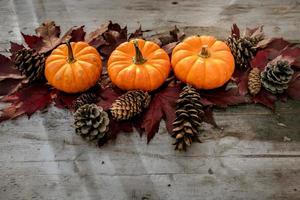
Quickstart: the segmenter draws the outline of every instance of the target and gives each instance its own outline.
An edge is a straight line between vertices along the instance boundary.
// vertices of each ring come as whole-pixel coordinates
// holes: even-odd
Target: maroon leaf
[[[99,52],[103,55],[108,56],[117,46],[123,42],[127,41],[127,27],[121,28],[120,24],[109,22],[106,23],[102,25],[97,29],[89,34],[88,35],[85,40],[91,45],[98,49]]]
[[[80,26],[80,27],[75,26],[71,28],[65,33],[63,37],[60,38],[60,27],[56,26],[55,22],[51,21],[47,21],[43,23],[36,29],[36,35],[27,35],[22,33],[24,39],[27,45],[31,48],[41,53],[46,53],[53,50],[55,48],[59,45],[65,42],[70,41],[75,42],[84,40],[85,33],[84,30],[84,26]]]
[[[173,50],[176,46],[178,43],[179,42],[174,42],[170,43],[166,45],[162,46],[162,49],[164,49],[168,55],[171,55]]]
[[[252,100],[254,103],[258,103],[263,105],[273,110],[275,110],[275,103],[277,99],[277,97],[271,93],[265,90],[266,89],[261,89],[261,91],[256,95],[252,98]]]
[[[20,44],[22,45],[12,42],[10,42],[11,46],[9,52],[10,50],[11,56],[11,60],[14,61],[15,56],[18,51],[25,48],[24,45]]]
[[[104,45],[100,48],[97,49],[101,52],[100,53],[106,56],[110,55],[113,50],[119,45],[124,42],[127,41],[127,27],[125,27],[125,28],[117,30],[110,30],[104,33],[103,36],[105,40],[107,43],[107,45]]]
[[[143,32],[144,32],[141,27],[141,26],[136,30],[134,31],[136,32],[131,33],[129,36],[129,40],[135,38],[143,38]]]
[[[247,94],[248,92],[248,79],[249,71],[247,71],[236,69],[233,75],[234,79],[235,82],[237,83],[239,91],[239,94],[243,96]]]
[[[55,46],[62,44],[60,43],[73,42],[84,41],[85,36],[86,32],[84,30],[84,26],[76,27],[78,26],[74,26],[72,27],[58,40],[57,41],[57,45]]]
[[[5,79],[0,81],[0,96],[7,95],[12,93],[18,90],[22,85],[22,79],[8,78]]]
[[[230,90],[225,90],[225,87],[224,87],[217,89],[213,90],[203,91],[200,92],[202,99],[202,103],[207,105],[207,102],[210,102],[211,105],[214,105],[225,108],[229,106],[230,105],[236,105],[244,103],[246,103],[249,101],[245,96],[240,94],[239,91],[239,89],[237,87],[229,89]]]
[[[23,37],[25,42],[28,46],[28,47],[37,51],[40,51],[41,50],[43,45],[44,45],[43,38],[39,36],[31,35],[27,35],[23,33],[21,33]]]
[[[231,29],[231,34],[234,35],[239,38],[240,36],[240,31],[237,25],[235,24],[234,23]]]
[[[24,114],[27,114],[28,117],[38,110],[44,109],[47,106],[51,103],[51,94],[47,85],[33,85],[28,87],[16,92],[16,93],[11,95],[4,98],[3,101],[13,103],[9,106],[1,110],[2,112],[0,116],[0,122],[4,121],[5,120],[12,119]]]
[[[294,48],[285,48],[280,54],[284,60],[285,58],[290,60],[292,66],[300,68],[300,48],[296,47]]]
[[[14,67],[14,63],[7,57],[3,55],[0,54],[0,79],[8,78],[12,78],[15,77],[19,79],[20,77],[20,72]]]
[[[214,118],[212,106],[206,106],[206,108],[205,106],[203,110],[204,112],[203,121],[206,123],[213,125],[214,127],[218,127],[217,123],[216,123]]]
[[[84,26],[76,27],[77,26],[73,27],[64,35],[70,35],[70,42],[73,42],[84,41],[85,36],[86,32],[84,30]],[[63,38],[62,41],[64,41]]]
[[[180,42],[181,41],[185,38],[185,35],[181,30],[180,31],[176,25],[173,30],[169,31],[169,34],[167,35],[163,35],[159,37],[157,38],[159,39],[151,38],[149,39],[153,41],[155,42],[160,46],[164,46],[170,43],[176,42]]]
[[[73,109],[73,101],[80,95],[78,94],[68,94],[58,90],[54,90],[53,92],[52,90],[52,94],[54,101],[55,104],[54,105],[59,108]]]
[[[295,73],[294,73],[293,77],[290,83],[287,91],[290,98],[291,97],[292,99],[299,100],[300,100],[300,73],[299,71]]]
[[[290,43],[282,38],[272,38],[270,42],[265,46],[265,48],[270,49],[274,49],[278,51],[279,51],[290,45]]]
[[[99,95],[101,100],[96,104],[100,106],[105,110],[107,110],[111,107],[112,103],[123,93],[120,90],[114,89],[110,87],[108,87],[101,90]]]
[[[88,43],[94,47],[97,48],[105,44],[106,44],[106,42],[103,37],[102,35],[107,31],[109,26],[112,22],[110,21],[103,24],[98,28],[94,31],[88,34],[85,40]]]
[[[175,118],[176,101],[178,98],[180,92],[179,85],[175,85],[177,86],[170,86],[156,93],[151,101],[149,107],[144,114],[143,117],[142,127],[145,131],[147,135],[147,142],[149,143],[154,136],[158,131],[160,122],[163,117],[165,117],[166,122],[166,126],[169,133],[171,133],[173,128],[172,124]]]
[[[129,133],[133,132],[133,127],[131,122],[127,121],[121,121],[121,122],[113,120],[110,116],[110,122],[109,126],[110,134],[110,139],[116,139],[118,134],[122,132]]]
[[[252,68],[259,68],[261,71],[264,70],[269,61],[270,61],[276,57],[277,55],[278,57],[278,51],[270,49],[265,49],[258,52],[257,52],[256,56],[252,59],[250,63]]]

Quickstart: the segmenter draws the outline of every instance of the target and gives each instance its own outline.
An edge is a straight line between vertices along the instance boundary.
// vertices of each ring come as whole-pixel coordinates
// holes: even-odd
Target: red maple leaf
[[[22,82],[24,78],[20,73],[14,66],[14,63],[9,58],[4,56],[0,54],[0,96],[9,94],[15,91],[22,86]]]
[[[169,133],[172,133],[173,128],[172,124],[176,116],[175,113],[176,105],[176,101],[178,98],[180,91],[180,86],[178,85],[174,85],[176,86],[171,86],[167,87],[156,93],[154,95],[147,110],[145,112],[142,118],[141,128],[146,131],[148,144],[158,131],[160,122],[162,118],[164,118],[166,122],[166,126]]]
[[[24,45],[15,43],[14,42],[10,42],[10,48],[9,50],[11,54],[11,57],[10,57],[12,61],[14,61],[16,53],[20,50],[25,48]]]
[[[201,100],[204,105],[214,105],[220,107],[225,108],[231,105],[236,105],[249,102],[249,99],[244,95],[240,94],[239,89],[238,87],[234,87],[227,90],[226,89],[225,85],[224,87],[218,88],[218,89],[203,91],[205,90],[200,91],[200,94],[202,98],[202,100]]]
[[[51,51],[59,45],[63,43],[68,41],[72,41],[75,42],[84,40],[85,33],[83,29],[84,27],[85,26],[76,27],[78,26],[71,27],[60,39],[60,27],[55,24],[55,22],[51,21],[46,21],[41,24],[35,31],[37,35],[29,35],[22,33],[22,35],[25,41],[29,48],[33,49],[41,53],[47,53]]]
[[[277,99],[277,97],[273,94],[269,92],[262,88],[260,92],[252,98],[252,100],[254,103],[258,103],[263,105],[273,110],[275,110],[275,103]]]
[[[111,106],[114,101],[121,95],[123,94],[123,91],[119,90],[120,89],[110,87],[106,87],[106,88],[101,89],[99,94],[97,95],[100,97],[100,101],[96,104],[102,107],[103,109],[107,111]]]
[[[1,100],[3,101],[1,102],[9,102],[12,104],[9,106],[1,110],[0,121],[1,122],[5,120],[12,119],[13,119],[21,115],[26,114],[27,116],[31,116],[32,114],[38,110],[44,109],[47,106],[51,103],[51,94],[47,85],[42,85],[36,84],[22,89],[11,95],[7,96]]]
[[[73,101],[80,95],[78,94],[68,94],[64,92],[54,89],[52,92],[53,100],[55,104],[54,105],[59,108],[64,108],[72,110],[73,108]]]

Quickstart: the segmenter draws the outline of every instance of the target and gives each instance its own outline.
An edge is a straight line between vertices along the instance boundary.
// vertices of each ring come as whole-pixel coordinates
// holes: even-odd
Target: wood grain
[[[233,107],[226,110],[215,110],[215,116],[220,129],[214,128],[209,125],[204,125],[202,138],[205,142],[201,144],[195,144],[186,152],[174,152],[172,144],[172,138],[168,136],[163,124],[151,143],[147,146],[145,137],[140,137],[137,133],[121,135],[116,141],[110,143],[99,149],[95,145],[87,143],[74,133],[71,113],[52,107],[46,112],[40,112],[32,116],[30,120],[25,117],[0,124],[0,199],[7,200],[30,199],[46,200],[76,199],[107,200],[140,199],[163,200],[202,199],[213,200],[268,199],[272,200],[291,199],[300,199],[300,102],[290,101],[286,103],[278,103],[275,113],[260,106],[248,105]],[[224,39],[229,33],[231,24],[235,22],[243,27],[264,24],[267,36],[281,36],[294,41],[299,40],[300,32],[300,1],[241,1],[237,0],[223,1],[194,0],[176,1],[116,0],[112,1],[96,0],[0,0],[0,51],[5,53],[10,41],[21,42],[20,30],[30,35],[36,26],[45,19],[52,19],[62,26],[63,31],[72,26],[85,24],[88,31],[92,30],[98,25],[110,19],[128,26],[130,32],[142,24],[144,29],[152,29],[149,34],[162,33],[176,25],[184,29],[187,34],[212,34]],[[283,137],[291,138],[291,142],[284,142]]]

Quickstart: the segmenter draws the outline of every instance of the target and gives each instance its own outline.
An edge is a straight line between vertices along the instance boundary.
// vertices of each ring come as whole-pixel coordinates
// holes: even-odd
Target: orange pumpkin
[[[62,91],[69,93],[73,93],[82,92],[87,90],[96,84],[101,74],[102,70],[102,63],[101,58],[99,54],[95,48],[84,42],[76,42],[78,43],[63,44],[56,48],[48,57],[45,64],[45,76],[48,81],[50,85]]]
[[[186,39],[182,42],[177,45],[173,50],[171,63],[175,74],[178,79],[185,83],[191,84],[193,86],[199,89],[211,89],[219,87],[225,84],[231,77],[234,71],[235,66],[234,62],[234,58],[228,46],[224,42],[216,40],[213,36],[191,36]]]
[[[122,89],[127,90],[131,90],[138,89],[146,91],[151,91],[157,89],[165,80],[167,78],[170,71],[170,62],[168,54],[156,44],[152,42],[140,39],[136,39],[131,41],[122,43],[114,50],[109,58],[108,63],[108,73],[111,80],[115,85]]]

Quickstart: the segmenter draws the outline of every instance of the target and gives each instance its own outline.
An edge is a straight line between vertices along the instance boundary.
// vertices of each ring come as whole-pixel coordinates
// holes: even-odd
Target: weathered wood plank
[[[207,125],[203,126],[203,144],[193,144],[188,152],[174,152],[171,139],[163,126],[150,144],[146,145],[145,137],[140,138],[137,133],[121,135],[116,141],[106,145],[100,149],[84,141],[74,133],[71,113],[52,107],[47,113],[37,113],[28,121],[26,117],[0,124],[0,199],[10,200],[23,199],[132,199],[226,199],[230,200],[241,199],[299,199],[300,193],[300,126],[299,122],[300,102],[290,101],[286,103],[279,103],[275,113],[259,106],[248,105],[232,107],[226,111],[217,109],[215,113],[217,123],[224,129],[217,129]],[[283,1],[228,1],[188,0],[175,2],[170,0],[160,1],[130,0],[101,1],[89,0],[84,1],[58,0],[54,1],[24,0],[1,0],[0,5],[0,52],[5,52],[10,40],[21,43],[20,30],[30,35],[36,26],[46,19],[52,19],[62,26],[62,32],[72,26],[85,24],[88,32],[109,19],[128,26],[130,32],[142,24],[144,29],[151,29],[150,34],[165,32],[175,25],[183,28],[187,34],[212,34],[224,39],[229,33],[231,24],[235,22],[243,26],[265,25],[266,34],[270,36],[282,36],[290,40],[299,40],[300,26],[300,2],[295,0]],[[284,136],[291,138],[292,142],[284,142]]]

